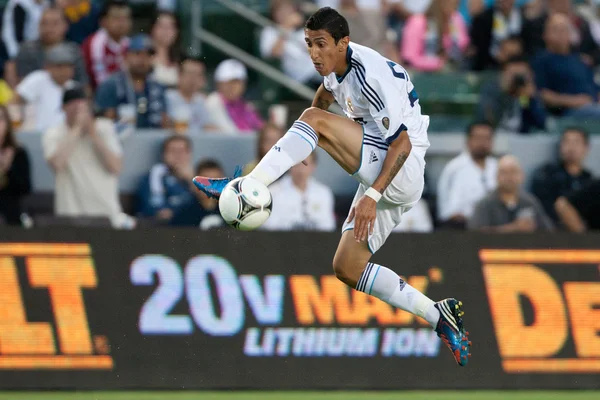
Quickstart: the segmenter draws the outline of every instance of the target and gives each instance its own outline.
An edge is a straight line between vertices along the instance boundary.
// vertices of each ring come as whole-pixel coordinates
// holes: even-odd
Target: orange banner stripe
[[[508,250],[494,250],[484,249],[479,252],[481,261],[487,263],[494,262],[536,263],[588,263],[592,264],[596,263],[600,263],[600,250],[518,250],[514,249]]]
[[[91,251],[90,246],[86,244],[56,243],[0,243],[0,255],[22,256],[45,255],[68,256],[81,255],[79,256],[89,255]]]
[[[113,361],[111,356],[101,355],[95,356],[0,356],[0,369],[19,369],[23,370],[48,369],[55,369],[59,370],[70,369],[113,369]]]
[[[600,373],[600,359],[512,359],[510,360],[503,360],[503,367],[505,372],[512,373],[539,372],[551,373],[556,372],[585,373]]]

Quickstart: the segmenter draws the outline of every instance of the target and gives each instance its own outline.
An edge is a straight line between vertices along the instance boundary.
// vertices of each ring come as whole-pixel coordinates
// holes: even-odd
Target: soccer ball
[[[272,207],[272,198],[270,190],[262,183],[250,177],[240,177],[233,180],[226,185],[219,198],[219,211],[226,223],[239,230],[248,231],[256,229],[266,222],[271,213]]]

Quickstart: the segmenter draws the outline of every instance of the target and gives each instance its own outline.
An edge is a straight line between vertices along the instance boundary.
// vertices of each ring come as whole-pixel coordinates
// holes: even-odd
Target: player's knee
[[[326,114],[323,110],[316,107],[310,107],[303,112],[299,119],[300,120],[310,125],[314,129],[318,132],[322,131],[321,126],[323,122],[324,118]]]
[[[348,264],[340,257],[334,257],[333,264],[333,268],[335,276],[341,281],[346,284],[354,288],[356,284],[356,279],[353,279],[350,273],[350,269],[348,268]]]

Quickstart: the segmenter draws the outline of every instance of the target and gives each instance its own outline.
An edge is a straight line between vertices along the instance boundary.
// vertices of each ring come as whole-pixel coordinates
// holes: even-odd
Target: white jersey
[[[365,127],[365,132],[364,144],[384,149],[399,136],[403,129],[407,131],[414,150],[423,156],[429,146],[427,131],[429,123],[429,117],[421,114],[421,110],[418,100],[418,96],[407,72],[403,67],[389,60],[370,48],[351,42],[347,52],[348,68],[343,76],[339,77],[332,73],[324,78],[324,87],[332,94],[347,116],[361,124]],[[373,132],[380,135],[373,136]]]

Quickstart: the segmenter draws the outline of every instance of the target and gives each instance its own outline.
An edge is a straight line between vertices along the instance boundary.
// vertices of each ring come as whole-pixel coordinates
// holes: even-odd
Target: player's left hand
[[[376,217],[376,207],[377,203],[371,197],[363,195],[352,209],[348,219],[348,223],[355,219],[354,230],[354,236],[357,241],[358,242],[367,240],[369,235],[374,233],[374,225]]]

